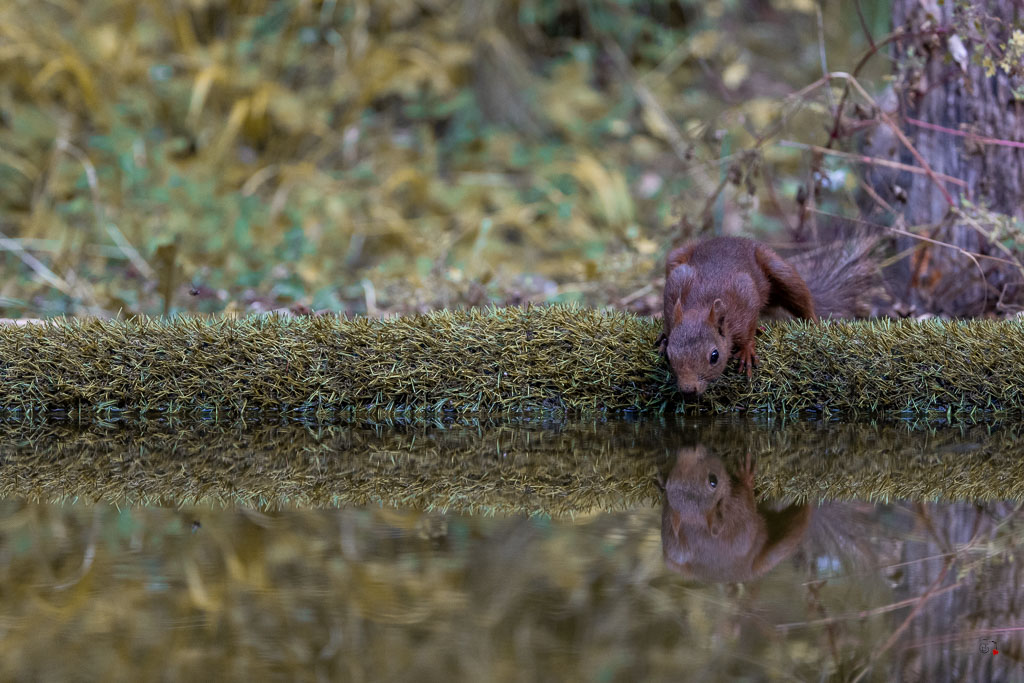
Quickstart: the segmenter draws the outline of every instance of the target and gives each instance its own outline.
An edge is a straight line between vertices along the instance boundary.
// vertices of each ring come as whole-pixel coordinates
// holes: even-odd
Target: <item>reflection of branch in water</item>
[[[96,508],[93,515],[93,519],[87,539],[86,546],[83,552],[83,558],[76,576],[62,583],[53,586],[53,590],[58,591],[62,591],[76,585],[85,577],[92,566],[96,555],[96,539],[99,534],[102,522],[102,509]]]
[[[893,632],[881,647],[873,651],[870,662],[852,682],[856,683],[861,680],[871,669],[881,656],[891,648],[932,597],[937,594],[938,588],[944,580],[956,556],[948,556],[939,574],[929,587],[926,592],[916,599],[914,606],[911,611],[903,621]]]
[[[835,624],[828,624],[825,628],[829,648],[829,652],[832,658],[833,665],[837,671],[842,672],[843,668],[843,663],[839,652],[837,640],[837,630]],[[810,596],[813,609],[822,616],[826,613],[826,609],[821,598],[820,589],[827,582],[824,580],[806,582],[805,586]]]
[[[917,535],[911,527],[892,536],[904,561],[879,564],[873,575],[888,577],[898,594],[913,591],[916,595],[881,606],[812,620],[776,624],[774,628],[782,634],[813,627],[865,628],[864,620],[909,607],[911,611],[892,624],[893,628],[872,652],[864,671],[858,665],[858,681],[877,669],[883,657],[902,639],[901,655],[892,659],[889,680],[904,679],[910,671],[917,680],[940,680],[955,667],[959,680],[979,680],[978,676],[988,677],[1016,660],[1014,641],[1000,644],[1000,652],[1009,655],[996,661],[964,659],[962,648],[930,647],[954,641],[962,642],[979,633],[987,633],[1003,620],[1019,621],[1019,530],[1014,522],[1020,520],[1021,504],[996,503],[987,505],[957,504],[897,507],[915,513]],[[844,579],[860,583],[869,577],[847,573]],[[957,577],[945,586],[953,568]],[[954,634],[943,633],[951,624]],[[864,534],[875,538],[877,533]]]
[[[777,624],[773,628],[783,633],[799,628],[806,628],[820,626],[827,626],[846,622],[859,621],[870,617],[884,614],[916,604],[920,598],[914,597],[872,608],[819,619]],[[962,578],[955,583],[937,590],[932,597],[954,590],[964,585]]]

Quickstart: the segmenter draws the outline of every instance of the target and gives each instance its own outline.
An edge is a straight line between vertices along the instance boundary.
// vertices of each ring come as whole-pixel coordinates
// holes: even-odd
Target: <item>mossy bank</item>
[[[695,405],[683,406],[654,344],[661,322],[624,313],[555,306],[438,312],[420,316],[384,319],[322,317],[214,319],[55,320],[40,325],[0,326],[0,407],[11,413],[75,412],[210,413],[221,416],[267,413],[526,413],[542,411],[589,414],[599,412],[689,410],[720,412],[743,410],[791,414],[806,412],[978,415],[1024,413],[1024,324],[1016,321],[906,321],[779,323],[770,326],[756,339],[762,363],[750,381],[733,367]]]

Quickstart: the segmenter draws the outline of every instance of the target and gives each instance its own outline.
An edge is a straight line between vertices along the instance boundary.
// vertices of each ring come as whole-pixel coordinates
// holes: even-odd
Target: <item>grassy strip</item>
[[[0,326],[0,407],[21,413],[138,411],[205,412],[222,417],[265,411],[322,415],[348,411],[405,414],[484,412],[666,410],[678,400],[665,365],[653,348],[660,323],[626,313],[555,306],[436,313],[393,319],[281,318],[138,320],[121,321],[63,320],[21,327]],[[782,413],[821,411],[975,414],[1024,412],[1024,325],[1019,321],[782,323],[771,326],[757,341],[762,363],[752,381],[732,369],[707,392],[697,408],[717,412],[745,409]]]
[[[756,461],[756,485],[761,498],[811,500],[1024,500],[1024,443],[1018,429],[983,426],[936,430],[912,430],[905,425],[801,423],[766,427],[735,420],[685,420],[627,422],[467,421],[452,423],[376,424],[355,422],[331,425],[288,422],[254,425],[164,421],[78,427],[48,422],[13,421],[0,424],[0,497],[47,502],[79,501],[180,506],[198,504],[273,509],[383,504],[392,507],[472,513],[520,513],[572,516],[598,510],[622,510],[661,504],[655,479],[671,470],[678,446],[699,443],[732,466],[751,453]]]

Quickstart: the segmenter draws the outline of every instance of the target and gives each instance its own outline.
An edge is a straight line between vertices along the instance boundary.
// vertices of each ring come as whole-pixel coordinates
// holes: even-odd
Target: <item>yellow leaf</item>
[[[121,42],[121,37],[117,28],[114,24],[107,23],[100,26],[92,32],[91,39],[92,44],[96,53],[104,61],[108,62],[115,59]]]
[[[730,89],[735,89],[744,82],[749,74],[749,67],[742,61],[738,60],[729,65],[722,73],[722,80],[724,85]]]
[[[76,82],[85,104],[91,109],[96,109],[99,104],[93,79],[90,70],[77,56],[71,53],[66,53],[61,57],[50,60],[32,80],[31,87],[35,90],[40,90],[54,77],[65,70]]]
[[[620,226],[632,220],[633,214],[633,203],[624,177],[617,171],[610,171],[592,156],[584,155],[578,159],[573,168],[573,174],[581,184],[588,189],[596,204],[595,209],[608,224]]]
[[[664,141],[671,142],[674,140],[674,134],[670,125],[665,119],[664,115],[660,112],[650,107],[644,106],[641,112],[641,118],[647,130],[654,136]]]
[[[747,101],[744,107],[745,113],[755,127],[763,128],[776,119],[780,106],[778,101],[774,99],[765,97],[758,97]]]
[[[690,49],[693,55],[699,58],[708,58],[714,55],[718,50],[720,35],[719,31],[707,30],[695,35],[690,42]]]
[[[229,148],[233,143],[238,133],[249,114],[250,108],[250,98],[245,98],[236,101],[233,105],[226,125],[212,152],[213,159],[218,159],[223,158]]]
[[[774,8],[780,11],[794,11],[809,14],[815,13],[816,7],[815,0],[777,0]]]
[[[193,86],[191,98],[186,119],[190,127],[194,127],[200,114],[213,82],[223,77],[223,70],[217,65],[209,65],[201,70],[197,76]]]
[[[634,246],[637,252],[642,255],[650,255],[655,253],[659,247],[658,243],[646,238],[640,238],[634,242]]]

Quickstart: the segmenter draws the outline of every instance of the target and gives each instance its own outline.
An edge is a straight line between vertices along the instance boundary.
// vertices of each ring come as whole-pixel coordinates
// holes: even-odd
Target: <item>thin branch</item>
[[[776,629],[785,632],[798,628],[808,628],[818,626],[825,626],[846,621],[859,620],[888,613],[912,605],[921,598],[913,597],[885,605],[865,610],[812,620],[797,622],[791,622],[775,625]],[[956,589],[962,585],[962,580],[935,592],[932,597],[937,596]]]
[[[947,134],[966,138],[973,142],[981,144],[994,145],[1022,149],[1024,149],[1024,142],[1020,142],[1016,141],[980,136],[970,132],[953,129],[913,118],[904,116],[903,120],[912,125],[922,128]]]
[[[30,253],[25,250],[19,242],[0,233],[0,248],[14,253],[32,270],[44,281],[52,287],[60,291],[73,299],[77,297],[70,284],[54,272]]]
[[[869,43],[872,54],[878,50],[866,22],[862,9],[860,0],[855,0],[855,7],[861,27],[863,33]]]
[[[955,202],[944,186],[939,183],[934,171],[913,145],[900,128],[893,120],[878,104],[874,99],[859,83],[853,75],[843,72],[832,72],[830,76],[846,79],[858,92],[863,98],[874,106],[880,118],[887,125],[920,165],[939,190],[950,207],[955,206]]]
[[[869,165],[882,166],[921,175],[927,175],[926,171],[916,166],[910,165],[870,156],[839,151],[824,147],[786,140],[776,143],[780,146],[806,150],[843,158]],[[944,181],[964,188],[968,187],[967,181],[940,173],[934,173],[935,177]]]
[[[821,8],[821,2],[815,4],[817,27],[819,58],[822,74],[824,75],[829,73],[827,65],[826,53],[824,39],[824,33],[823,20]],[[835,116],[840,116],[836,108],[832,92],[830,88],[826,88],[826,94],[829,110]]]
[[[1018,259],[1014,258],[1014,254],[1011,249],[988,233],[974,217],[969,215],[962,211],[958,210],[957,215],[966,221],[969,226],[973,228],[981,235],[986,238],[992,244],[1010,258],[1014,259],[1014,263],[1018,271],[1024,276],[1024,266]]]
[[[114,242],[130,261],[139,273],[149,279],[155,279],[155,270],[145,260],[114,223],[106,219],[104,207],[102,203],[99,191],[98,177],[95,167],[84,152],[62,138],[58,142],[58,150],[67,153],[76,159],[83,167],[92,196],[95,215],[98,225],[103,227]]]
[[[812,209],[813,213],[836,218],[842,218],[849,221],[886,230],[896,234],[932,244],[956,250],[962,255],[977,263],[977,259],[981,259],[1018,267],[1019,263],[991,255],[971,252],[959,246],[938,240],[899,228],[876,223],[861,219],[848,217],[817,209]]]
[[[880,657],[891,648],[932,597],[938,594],[939,587],[944,580],[954,560],[954,556],[949,556],[938,575],[926,591],[917,599],[917,603],[904,620],[889,637],[881,647],[874,650],[869,663],[852,682],[856,683],[861,680]]]

